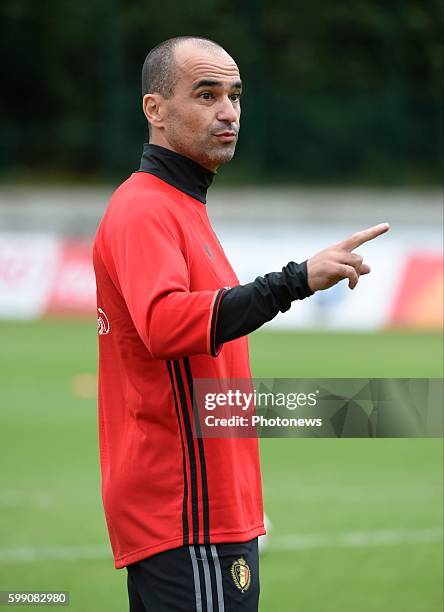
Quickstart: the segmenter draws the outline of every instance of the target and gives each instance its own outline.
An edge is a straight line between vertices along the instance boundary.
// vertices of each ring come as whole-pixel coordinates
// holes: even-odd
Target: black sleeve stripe
[[[216,346],[216,332],[219,309],[222,298],[227,292],[227,288],[223,288],[219,290],[219,291],[214,302],[211,322],[210,333],[210,350],[211,356],[216,357],[219,351],[217,349],[220,347]]]

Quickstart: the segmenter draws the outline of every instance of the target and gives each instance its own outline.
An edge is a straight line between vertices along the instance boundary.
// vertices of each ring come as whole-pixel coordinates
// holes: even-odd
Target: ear
[[[151,126],[155,128],[159,128],[163,122],[163,118],[165,110],[164,98],[159,94],[146,94],[143,98],[143,111],[145,115]]]

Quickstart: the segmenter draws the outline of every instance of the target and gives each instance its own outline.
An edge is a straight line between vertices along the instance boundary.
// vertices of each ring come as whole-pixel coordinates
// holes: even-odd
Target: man
[[[131,612],[257,611],[259,595],[259,571],[257,537],[265,533],[257,439],[203,439],[193,404],[193,378],[251,378],[246,335],[291,306],[292,300],[302,299],[347,277],[353,289],[362,275],[370,269],[352,249],[389,229],[386,224],[362,232],[300,264],[291,261],[282,271],[269,274],[241,287],[212,229],[206,211],[206,193],[218,167],[232,159],[239,132],[242,83],[236,62],[217,43],[193,37],[180,37],[163,42],[147,55],[142,73],[143,109],[149,125],[150,143],[145,146],[141,165],[114,193],[96,237],[94,252],[99,320],[99,428],[104,508],[117,569],[127,567]]]

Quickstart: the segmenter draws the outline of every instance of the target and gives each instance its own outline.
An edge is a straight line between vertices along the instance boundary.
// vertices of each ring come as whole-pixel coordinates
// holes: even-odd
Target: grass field
[[[261,449],[266,510],[273,524],[270,549],[262,561],[261,612],[438,612],[442,610],[442,439],[342,439],[261,440]],[[127,611],[125,571],[114,571],[100,502],[95,397],[96,340],[94,322],[49,321],[40,323],[0,323],[1,447],[0,498],[0,590],[70,590],[72,610],[87,612]],[[435,377],[442,376],[442,342],[440,336],[401,333],[355,334],[265,333],[253,334],[250,344],[254,376],[271,377]]]

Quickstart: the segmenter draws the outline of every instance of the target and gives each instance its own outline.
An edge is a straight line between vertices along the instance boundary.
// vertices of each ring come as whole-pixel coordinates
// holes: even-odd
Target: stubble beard
[[[211,146],[202,151],[204,153],[203,158],[206,163],[203,165],[213,165],[217,167],[225,164],[231,161],[234,155],[236,146],[236,142],[232,143],[229,143]]]
[[[210,134],[201,142],[193,143],[192,147],[193,151],[193,158],[201,165],[208,168],[212,168],[214,172],[219,166],[226,164],[232,160],[236,149],[237,139],[233,142],[224,143],[215,142],[215,137]]]
[[[214,171],[220,166],[230,162],[234,155],[237,142],[237,139],[231,143],[214,142],[215,138],[210,133],[203,139],[199,141],[191,140],[184,140],[183,135],[173,128],[168,135],[168,141],[175,151],[182,155],[191,159],[202,166]]]
[[[193,145],[189,147],[183,146],[182,151],[178,151],[183,155],[191,159],[202,166],[213,171],[214,171],[220,166],[230,162],[233,157],[235,152],[236,142],[223,144],[215,144],[207,142],[201,143],[193,143]]]

